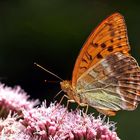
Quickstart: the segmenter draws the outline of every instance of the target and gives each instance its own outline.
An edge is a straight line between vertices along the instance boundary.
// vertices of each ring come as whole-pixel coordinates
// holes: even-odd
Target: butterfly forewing
[[[73,71],[72,84],[74,86],[76,86],[77,80],[79,77],[93,65],[100,61],[108,55],[115,52],[120,52],[125,53],[127,54],[130,48],[128,42],[127,35],[127,31],[125,23],[123,16],[118,13],[115,13],[103,21],[91,34],[83,46],[82,50],[81,50],[79,55],[76,61],[75,66]]]

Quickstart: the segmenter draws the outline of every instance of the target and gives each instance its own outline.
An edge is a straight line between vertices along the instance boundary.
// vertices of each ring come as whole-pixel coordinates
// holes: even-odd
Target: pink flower
[[[25,134],[24,132],[25,130],[25,126],[23,126],[19,121],[15,121],[17,120],[17,116],[15,115],[11,116],[11,112],[5,120],[0,119],[0,139],[3,140],[29,140],[30,138],[30,136]]]
[[[20,113],[23,109],[25,110],[29,110],[31,109],[39,103],[39,101],[37,100],[33,101],[29,100],[29,98],[30,96],[25,93],[24,90],[23,90],[18,86],[17,86],[14,88],[8,87],[3,84],[0,83],[0,117],[6,117],[8,115],[10,110],[13,112]]]
[[[58,105],[53,104],[53,103],[47,108],[44,102],[41,107],[32,109],[32,110],[27,111],[23,111],[23,114],[24,118],[21,122],[26,128],[26,129],[25,133],[30,135],[33,139],[38,137],[39,140],[80,140],[84,139],[89,140],[119,140],[119,139],[115,131],[115,127],[114,124],[109,122],[105,123],[104,120],[99,117],[97,119],[92,115],[88,115],[84,114],[81,110],[73,112],[75,111],[67,112],[69,111],[65,108],[57,104]]]
[[[29,96],[19,87],[12,88],[5,86],[2,84],[0,84],[0,118],[5,117],[5,119],[0,119],[0,139],[3,140],[85,140],[119,140],[119,139],[116,132],[115,131],[115,127],[114,123],[109,122],[105,122],[105,118],[101,119],[101,117],[95,118],[92,114],[88,115],[84,113],[80,110],[74,111],[69,112],[66,108],[58,104],[52,103],[51,103],[49,107],[46,107],[46,103],[44,102],[41,107],[38,107],[34,108],[34,105],[35,106],[39,103],[38,100],[34,101],[27,100],[29,99]],[[13,115],[16,113],[18,115]],[[21,115],[22,112],[22,117]]]

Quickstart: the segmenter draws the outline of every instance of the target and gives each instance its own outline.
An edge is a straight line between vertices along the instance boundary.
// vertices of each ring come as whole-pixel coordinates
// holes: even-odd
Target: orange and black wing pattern
[[[87,70],[93,65],[100,61],[102,59],[106,56],[111,54],[112,53],[117,52],[121,52],[125,54],[128,54],[128,52],[130,49],[127,36],[127,29],[125,23],[124,17],[120,14],[119,13],[115,13],[113,14],[107,18],[92,32],[83,46],[77,59],[74,67],[72,79],[72,85],[75,86],[76,86],[77,79]]]
[[[115,112],[122,109],[125,110],[134,110],[137,106],[140,100],[140,70],[139,66],[137,62],[129,53],[130,49],[127,34],[127,30],[124,19],[122,15],[118,13],[114,13],[103,21],[91,34],[83,46],[77,59],[75,65],[73,72],[72,81],[72,87],[75,88],[77,92],[74,96],[80,96],[81,102],[91,106],[95,108],[99,111],[107,115],[115,115]]]

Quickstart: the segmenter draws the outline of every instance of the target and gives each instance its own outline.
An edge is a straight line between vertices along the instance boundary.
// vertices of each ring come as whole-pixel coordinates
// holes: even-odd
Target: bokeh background
[[[140,2],[135,0],[118,0],[114,1],[108,0],[70,0],[72,1],[64,0],[0,0],[0,80],[10,86],[20,85],[32,98],[39,98],[42,102],[45,98],[48,103],[53,100],[53,98],[60,89],[59,83],[45,83],[44,80],[58,81],[59,80],[54,77],[34,66],[34,62],[36,62],[55,73],[64,79],[70,79],[75,61],[80,49],[93,28],[94,28],[106,17],[115,12],[119,12],[124,15],[128,29],[129,38],[132,50],[131,51],[132,55],[136,58],[140,65],[140,59],[139,55],[140,49]],[[117,130],[119,137],[123,140],[140,140],[140,106],[134,112],[121,111],[114,117],[109,119],[117,122]],[[59,96],[61,98],[63,94]]]

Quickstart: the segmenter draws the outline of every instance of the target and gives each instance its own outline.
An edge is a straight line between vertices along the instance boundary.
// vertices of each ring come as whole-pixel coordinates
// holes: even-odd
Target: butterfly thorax
[[[65,81],[60,82],[61,88],[65,93],[67,93],[68,96],[70,100],[74,100],[78,103],[80,103],[80,96],[77,96],[79,95],[75,93],[77,93],[75,87],[72,86],[72,82],[68,80],[63,80]]]

